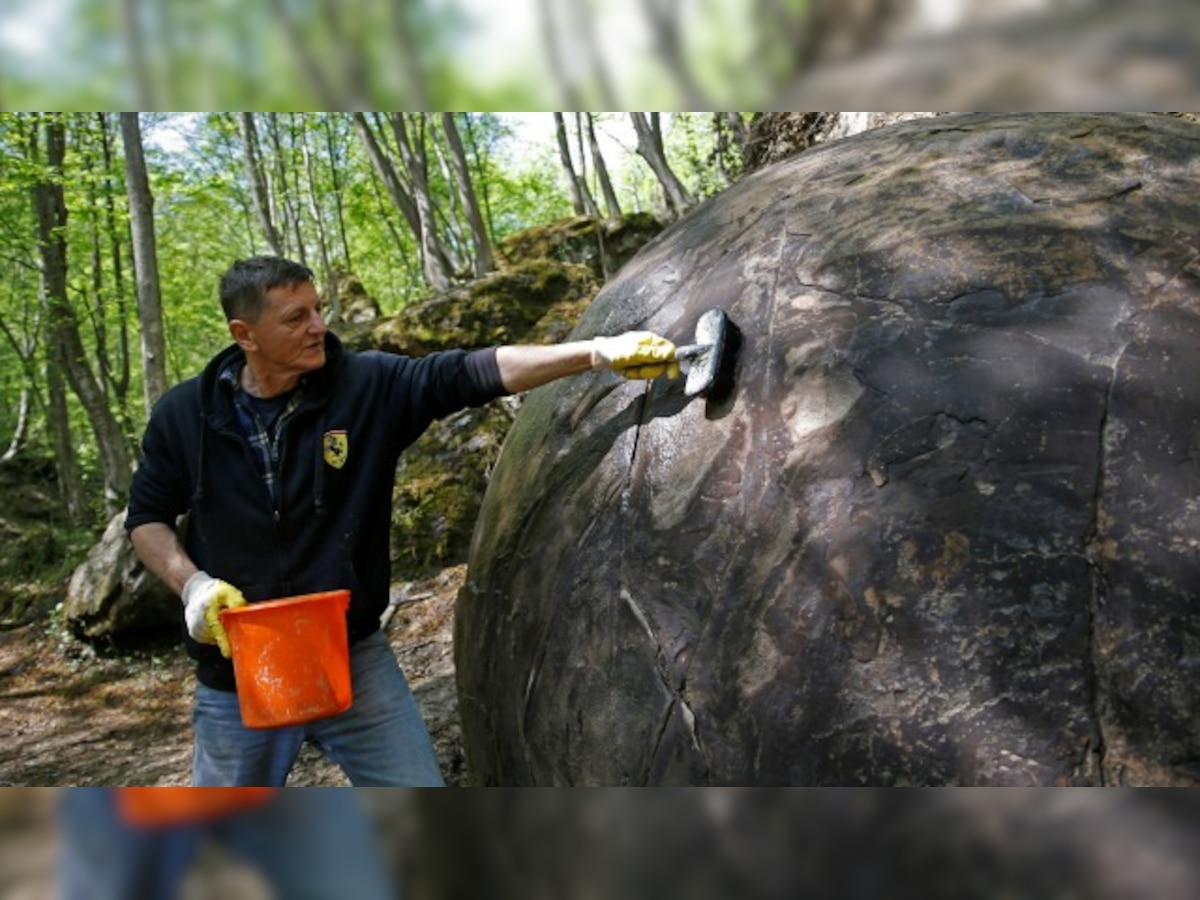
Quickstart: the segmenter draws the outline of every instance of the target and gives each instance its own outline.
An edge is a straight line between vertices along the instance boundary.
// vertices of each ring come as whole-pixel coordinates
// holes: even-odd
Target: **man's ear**
[[[252,351],[257,349],[256,343],[253,339],[252,325],[244,320],[238,319],[230,319],[228,323],[229,332],[235,341],[243,350]]]

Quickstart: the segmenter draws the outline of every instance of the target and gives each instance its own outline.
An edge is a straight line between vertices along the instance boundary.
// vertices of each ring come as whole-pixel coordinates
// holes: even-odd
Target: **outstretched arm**
[[[612,369],[629,378],[652,378],[664,373],[678,378],[678,364],[675,360],[675,347],[671,342],[650,332],[628,332],[620,335],[552,345],[507,345],[498,348],[496,358],[502,382],[508,391],[515,393],[531,389],[561,378],[595,369]]]
[[[502,346],[497,349],[496,360],[504,387],[513,394],[537,387],[563,377],[589,371],[592,366],[591,344],[587,341],[562,343],[557,345],[512,345]]]

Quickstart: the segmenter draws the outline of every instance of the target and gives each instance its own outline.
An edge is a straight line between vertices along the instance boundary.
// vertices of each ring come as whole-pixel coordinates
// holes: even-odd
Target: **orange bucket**
[[[261,602],[222,611],[220,617],[229,638],[242,720],[247,728],[272,728],[305,723],[345,711],[352,704],[346,613],[349,603],[349,590],[336,590]]]

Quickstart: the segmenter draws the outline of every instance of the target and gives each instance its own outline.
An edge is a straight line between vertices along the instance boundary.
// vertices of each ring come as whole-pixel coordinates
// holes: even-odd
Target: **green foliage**
[[[321,275],[315,235],[318,221],[328,234],[331,264],[354,273],[399,325],[407,345],[483,343],[496,339],[562,340],[598,286],[596,273],[582,264],[528,260],[434,299],[420,269],[415,239],[383,189],[348,113],[257,115],[263,135],[273,123],[280,138],[259,148],[274,180],[282,163],[289,178],[285,196],[299,213],[302,245],[289,248]],[[220,276],[234,259],[270,251],[255,212],[236,114],[142,114],[140,118],[152,195],[169,381],[191,377],[229,340],[217,294]],[[68,295],[90,369],[97,375],[128,440],[135,444],[144,428],[141,347],[122,140],[116,115],[69,114],[62,181],[67,209]],[[48,412],[50,358],[41,285],[38,234],[31,199],[34,184],[49,177],[43,162],[42,114],[0,113],[0,336],[0,454],[15,434],[22,391],[31,391],[32,417],[21,458],[53,454]],[[573,219],[555,144],[527,126],[551,120],[522,120],[488,113],[457,113],[456,120],[493,245],[542,223]],[[46,615],[104,522],[99,449],[80,402],[67,391],[70,430],[89,508],[82,528],[68,529],[60,512],[4,536],[10,549],[0,566],[0,618]],[[413,471],[414,483],[398,488],[397,520],[414,542],[393,547],[397,562],[427,566],[461,555],[494,446],[473,455],[477,468],[447,478],[448,456],[429,471]],[[706,167],[707,113],[683,127],[668,118],[668,151],[683,177],[700,193],[720,185]],[[440,120],[409,120],[428,153],[431,189],[446,226],[458,201],[434,151]],[[609,141],[605,152],[615,173],[640,172],[642,200],[627,189],[621,198],[626,214],[652,206],[659,191],[629,149]],[[470,440],[471,428],[432,436],[453,446]],[[600,118],[614,132],[628,122],[623,113]],[[564,240],[574,227],[569,222],[551,227]],[[498,408],[487,413],[502,422],[512,411]]]

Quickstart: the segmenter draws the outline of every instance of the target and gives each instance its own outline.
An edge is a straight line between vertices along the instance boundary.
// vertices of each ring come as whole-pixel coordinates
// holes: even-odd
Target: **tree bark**
[[[31,391],[27,386],[23,386],[20,391],[17,409],[17,422],[8,447],[3,454],[0,454],[0,465],[7,463],[16,457],[25,446],[28,436],[29,414]]]
[[[667,161],[663,141],[659,116],[657,112],[651,113],[648,119],[645,113],[631,111],[630,115],[637,137],[637,152],[648,164],[662,186],[667,205],[673,217],[678,218],[695,204],[695,199],[671,169]]]
[[[474,244],[474,275],[480,278],[495,267],[491,243],[470,174],[466,153],[452,113],[441,113],[443,131],[450,149],[450,160],[459,196],[468,221]]]
[[[682,13],[679,0],[642,0],[641,5],[649,24],[656,51],[656,57],[664,66],[673,79],[682,96],[681,108],[691,110],[706,109],[713,104],[690,71],[683,47]]]
[[[281,137],[277,113],[267,113],[268,131],[274,153],[275,173],[277,186],[274,198],[283,212],[284,226],[284,238],[283,243],[286,256],[289,246],[289,239],[295,242],[296,253],[301,264],[307,265],[306,245],[300,227],[300,216],[294,200],[294,192],[290,183],[288,162]]]
[[[353,271],[353,264],[349,246],[344,211],[345,200],[343,192],[343,180],[338,172],[341,160],[335,148],[335,133],[333,116],[330,114],[325,116],[323,121],[326,146],[335,203],[336,217],[344,259],[344,263],[348,271]]]
[[[137,112],[122,112],[121,119],[126,165],[126,176],[133,240],[133,254],[137,288],[137,307],[141,342],[145,408],[148,413],[168,386],[166,367],[166,347],[153,216],[153,198],[148,181]]]
[[[434,207],[426,173],[426,163],[423,147],[414,144],[409,137],[403,113],[394,112],[390,117],[393,134],[396,140],[401,160],[418,214],[418,225],[417,234],[422,254],[423,268],[427,282],[437,291],[446,291],[450,286],[455,267],[450,255],[437,236]]]
[[[379,140],[363,113],[356,112],[351,115],[375,170],[383,184],[396,209],[400,212],[413,235],[420,235],[420,222],[415,203],[402,182],[391,159],[380,144]],[[397,244],[403,250],[404,246]]]
[[[284,251],[279,232],[274,223],[271,208],[268,186],[262,163],[260,145],[252,112],[241,112],[238,119],[242,141],[244,162],[256,214],[264,236],[274,255],[283,257]]]
[[[36,400],[44,405],[44,400],[38,395],[35,358],[37,354],[38,338],[40,331],[40,321],[43,310],[42,304],[35,309],[32,327],[25,327],[23,336],[18,336],[5,320],[0,317],[0,330],[8,341],[20,362],[25,382],[21,387],[17,410],[18,418],[8,448],[0,458],[0,465],[16,457],[27,443],[30,423],[30,409]]]
[[[582,181],[575,168],[572,157],[564,118],[561,112],[553,112],[556,128],[556,135],[560,156],[560,160],[565,174],[572,203],[572,207],[576,215],[587,215],[590,196],[586,194],[586,186]]]
[[[588,137],[594,167],[602,190],[609,219],[614,220],[619,218],[622,214],[619,202],[614,188],[596,135],[594,115],[587,113],[586,118]]]
[[[80,402],[95,433],[105,485],[104,496],[106,514],[110,516],[117,512],[127,495],[131,477],[131,453],[117,420],[107,405],[97,380],[88,365],[75,314],[67,295],[67,247],[65,234],[68,214],[64,199],[63,176],[66,142],[65,127],[60,115],[49,115],[44,122],[46,145],[46,174],[34,185],[33,198],[37,221],[53,360],[61,366],[67,380]]]
[[[123,263],[121,250],[122,242],[117,224],[115,201],[116,188],[113,178],[115,171],[109,118],[107,113],[98,113],[104,169],[105,223],[110,250],[113,284],[117,310],[120,361],[118,369],[114,377],[114,389],[119,397],[127,397],[131,378],[131,360]]]
[[[328,305],[327,317],[329,321],[336,322],[341,320],[341,310],[337,279],[330,258],[324,217],[316,187],[316,172],[307,137],[307,129],[302,128],[300,133],[307,183],[307,197],[314,224]]]

